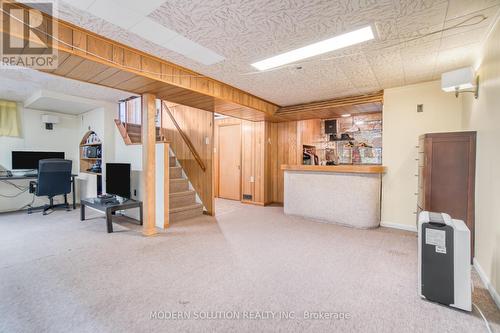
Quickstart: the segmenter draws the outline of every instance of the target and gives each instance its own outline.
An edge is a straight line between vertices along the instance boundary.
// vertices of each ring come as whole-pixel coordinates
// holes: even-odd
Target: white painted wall
[[[73,161],[73,172],[77,172],[79,167],[78,162],[78,152],[80,121],[79,116],[22,108],[20,105],[20,118],[21,122],[22,136],[18,138],[0,136],[0,165],[7,169],[11,169],[11,151],[16,150],[62,151],[64,151],[66,158]],[[33,194],[25,193],[15,198],[8,198],[0,197],[0,212],[15,210],[20,208],[32,201]],[[41,121],[42,114],[48,114],[57,115],[61,121],[57,124],[54,124],[54,130],[45,130],[45,126]],[[7,195],[14,195],[20,192],[13,187],[4,183],[0,182],[0,194]],[[35,205],[41,205],[47,202],[45,198],[36,198]],[[27,186],[30,181],[27,180],[12,181],[23,186]],[[56,202],[62,201],[58,198]],[[71,202],[71,194],[69,198]]]
[[[105,192],[106,184],[105,179],[105,162],[114,162],[115,158],[114,118],[116,118],[117,112],[117,105],[112,103],[103,103],[101,107],[80,115],[80,122],[81,122],[79,134],[80,139],[90,130],[96,132],[96,133],[103,143],[102,148],[102,167],[103,171],[102,180],[102,184],[103,192]],[[97,193],[97,176],[84,173],[79,174],[79,185],[78,187],[79,197],[95,197]]]
[[[20,117],[22,132],[22,138],[0,137],[0,165],[7,169],[11,169],[11,150],[31,150],[64,151],[67,159],[73,160],[73,173],[79,173],[79,143],[89,128],[97,133],[103,142],[103,163],[115,161],[115,127],[114,120],[117,114],[117,105],[113,103],[102,102],[101,107],[79,115],[74,115],[21,108]],[[82,197],[95,197],[97,192],[97,176],[84,173],[80,173],[77,180],[77,202]],[[16,210],[31,202],[33,195],[25,193],[15,198],[8,198],[0,197],[0,212]],[[42,114],[51,114],[59,116],[61,122],[54,125],[54,130],[50,131],[46,130],[41,120]],[[4,183],[0,183],[0,194],[14,195],[20,192],[16,189]],[[46,198],[35,198],[35,205],[42,205],[47,202]],[[23,186],[28,184],[28,180],[20,180],[14,182]],[[105,190],[105,175],[103,175],[103,190]],[[55,202],[61,202],[62,198],[56,197]]]
[[[142,179],[142,145],[126,145],[113,121],[114,130],[113,128],[115,148],[115,155],[114,162],[119,163],[131,163],[131,194],[133,199],[142,200],[143,196],[142,194],[144,189]],[[139,216],[139,212],[135,210],[131,210],[123,212],[125,215],[137,219]]]
[[[499,174],[500,156],[500,27],[500,22],[497,18],[497,23],[485,43],[478,61],[478,72],[480,79],[479,96],[477,100],[468,95],[464,97],[463,110],[463,125],[465,129],[477,131],[476,177],[475,229],[476,238],[475,249],[475,264],[480,266],[480,270],[484,281],[500,308],[500,213],[498,207],[500,203],[500,178]]]
[[[429,82],[384,90],[383,124],[384,128],[383,139],[383,163],[387,168],[387,173],[383,176],[382,203],[382,224],[403,226],[403,228],[416,229],[416,216],[417,194],[418,185],[416,176],[418,172],[417,163],[417,155],[418,136],[425,133],[436,132],[458,131],[462,129],[462,100],[449,93],[444,93],[440,87],[440,81]],[[424,111],[417,114],[417,104],[423,104]]]

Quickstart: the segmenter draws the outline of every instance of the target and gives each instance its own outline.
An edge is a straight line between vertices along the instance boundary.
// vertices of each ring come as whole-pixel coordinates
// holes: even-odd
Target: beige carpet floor
[[[89,220],[80,223],[78,212],[57,211],[48,216],[20,213],[0,215],[0,332],[302,332],[487,332],[477,311],[469,313],[434,304],[420,299],[417,294],[417,247],[416,234],[382,228],[375,230],[358,230],[285,216],[281,207],[260,207],[219,200],[216,219],[206,216],[172,225],[170,229],[156,237],[143,238],[132,224],[120,223],[113,234],[106,234],[104,219],[97,213],[88,213]],[[496,332],[500,332],[500,313],[474,273],[475,290],[472,299],[480,306]],[[304,319],[305,312],[333,313],[337,316],[345,315],[348,319]],[[155,310],[162,319],[150,318]],[[187,317],[191,319],[172,319],[173,315]],[[208,316],[218,319],[199,319]]]

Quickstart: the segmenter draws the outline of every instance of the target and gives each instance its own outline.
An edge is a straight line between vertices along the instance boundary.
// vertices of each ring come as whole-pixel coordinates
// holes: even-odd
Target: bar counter
[[[381,183],[382,175],[386,170],[385,166],[375,165],[350,165],[328,166],[302,165],[282,165],[281,168],[284,172],[284,214],[299,216],[316,220],[359,228],[377,228],[380,224],[380,213]]]

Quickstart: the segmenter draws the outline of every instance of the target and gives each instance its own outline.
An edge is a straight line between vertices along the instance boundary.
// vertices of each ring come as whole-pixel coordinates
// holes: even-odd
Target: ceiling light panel
[[[188,39],[181,35],[178,35],[177,37],[171,40],[168,44],[163,46],[173,51],[183,55],[191,59],[201,63],[205,65],[212,65],[221,61],[224,60],[224,57],[207,48],[204,47]]]
[[[148,15],[155,10],[161,6],[167,0],[140,0],[142,1],[134,0],[120,0],[121,5],[133,10],[133,11],[137,13],[145,16]],[[101,1],[103,0],[99,0],[97,1]]]
[[[211,50],[192,41],[187,38],[147,17],[147,15],[159,7],[166,1],[162,0],[148,0],[139,2],[135,0],[84,0],[80,2],[77,0],[64,0],[67,2],[113,24],[129,31],[160,46],[182,55],[205,65],[211,65],[224,60],[224,57]]]
[[[64,0],[64,2],[72,6],[82,10],[86,10],[97,0]]]
[[[134,26],[130,28],[130,32],[134,33],[154,43],[165,47],[171,40],[179,36],[176,32],[171,30],[156,22],[146,17],[147,18],[142,19],[139,23]]]
[[[368,26],[363,28],[350,32],[300,48],[287,52],[272,57],[252,64],[252,66],[260,70],[266,70],[281,66],[329,52],[340,49],[374,39],[374,35],[371,26]]]
[[[132,10],[122,5],[120,1],[116,0],[97,0],[88,8],[88,12],[105,20],[115,25],[123,28],[128,29],[135,25],[143,19],[145,15],[139,15]]]

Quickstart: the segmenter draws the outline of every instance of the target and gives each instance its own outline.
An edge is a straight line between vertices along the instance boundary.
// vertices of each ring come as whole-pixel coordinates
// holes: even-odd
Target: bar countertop
[[[325,172],[348,173],[352,173],[375,174],[382,174],[386,172],[386,167],[381,165],[337,165],[333,166],[325,165],[289,165],[285,164],[281,166],[281,170],[288,171],[296,171],[319,172]]]

